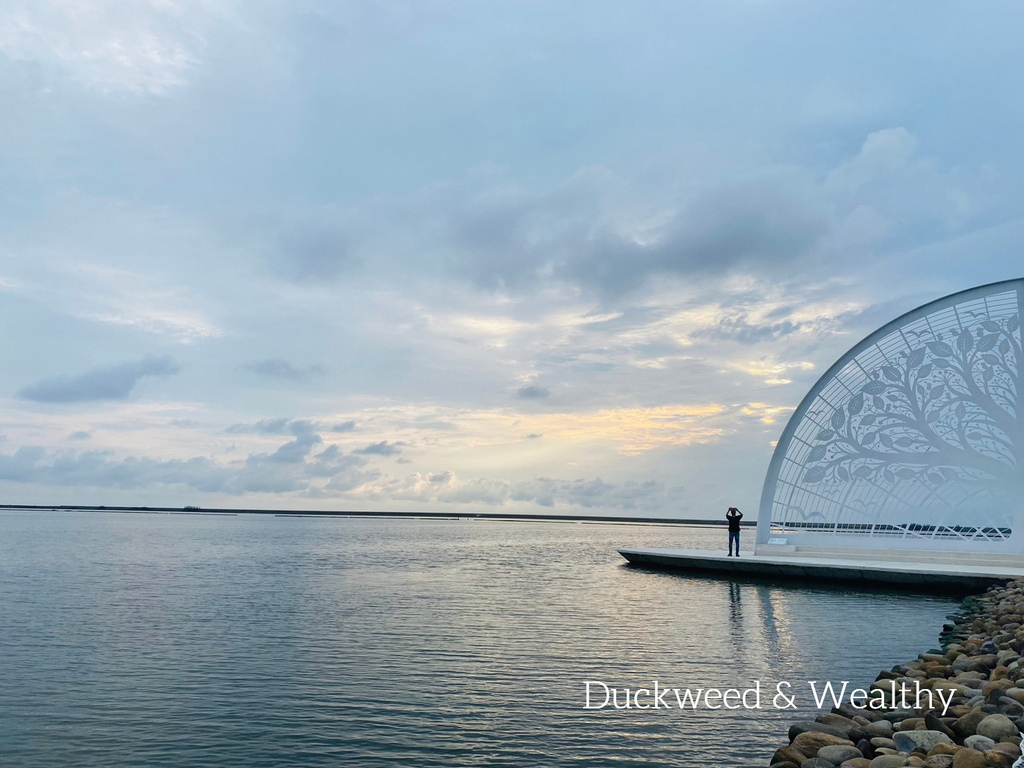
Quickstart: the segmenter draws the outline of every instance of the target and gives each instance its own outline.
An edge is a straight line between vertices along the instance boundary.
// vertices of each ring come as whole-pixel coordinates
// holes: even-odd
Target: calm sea
[[[627,568],[615,550],[619,546],[725,547],[722,530],[590,524],[202,516],[0,512],[0,764],[23,766],[365,766],[528,765],[765,766],[798,712],[765,711],[583,710],[585,680],[632,687],[643,685],[749,687],[759,680],[767,695],[781,679],[803,686],[810,680],[870,682],[879,671],[935,646],[941,623],[957,602],[941,597],[690,578]],[[796,701],[807,712],[812,702],[806,691]]]

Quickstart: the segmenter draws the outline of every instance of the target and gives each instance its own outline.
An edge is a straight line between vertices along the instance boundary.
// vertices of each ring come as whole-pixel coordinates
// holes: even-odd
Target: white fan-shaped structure
[[[1024,437],[1018,408],[1022,356],[1020,323],[1024,278],[979,287],[932,302],[894,320],[856,345],[820,378],[790,418],[774,453],[761,496],[757,543],[817,547],[888,548],[1024,554]]]

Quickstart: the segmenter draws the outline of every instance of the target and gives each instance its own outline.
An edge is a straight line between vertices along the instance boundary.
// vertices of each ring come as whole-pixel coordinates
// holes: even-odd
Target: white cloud
[[[38,62],[65,70],[77,81],[88,88],[107,93],[164,95],[186,83],[189,73],[199,62],[206,46],[205,33],[216,20],[230,10],[230,4],[211,0],[12,0],[0,13],[0,52],[12,59]]]
[[[86,318],[100,322],[137,328],[148,333],[169,336],[180,342],[189,343],[205,338],[220,336],[224,333],[201,310],[194,307],[195,303],[184,288],[171,286],[146,276],[125,270],[105,268],[96,265],[79,263],[65,266],[62,271],[74,286],[77,301],[66,308]],[[47,295],[48,288],[40,285],[35,292]]]

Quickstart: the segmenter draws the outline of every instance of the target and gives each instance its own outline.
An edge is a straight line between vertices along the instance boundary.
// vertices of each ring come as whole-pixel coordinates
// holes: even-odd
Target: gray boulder
[[[1021,737],[1016,725],[1006,716],[1002,714],[991,714],[984,718],[977,726],[976,733],[989,738],[996,742],[1006,741],[1011,742],[1019,742]]]
[[[996,742],[985,736],[977,734],[965,738],[964,745],[971,749],[984,752],[995,748]]]
[[[939,744],[949,744],[954,742],[944,733],[936,730],[914,730],[912,731],[899,731],[893,734],[892,739],[900,752],[909,753],[919,748],[926,753]]]

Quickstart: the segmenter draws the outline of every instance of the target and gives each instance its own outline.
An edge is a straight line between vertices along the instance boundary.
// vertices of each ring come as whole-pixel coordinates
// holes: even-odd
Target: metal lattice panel
[[[816,543],[852,544],[851,537],[891,546],[894,537],[973,546],[1009,538],[1024,486],[1018,452],[1022,439],[1018,422],[1021,348],[1020,311],[1024,279],[975,288],[923,306],[884,326],[850,350],[813,387],[790,420],[776,448],[762,494],[758,540],[764,543],[771,534],[815,539]]]

